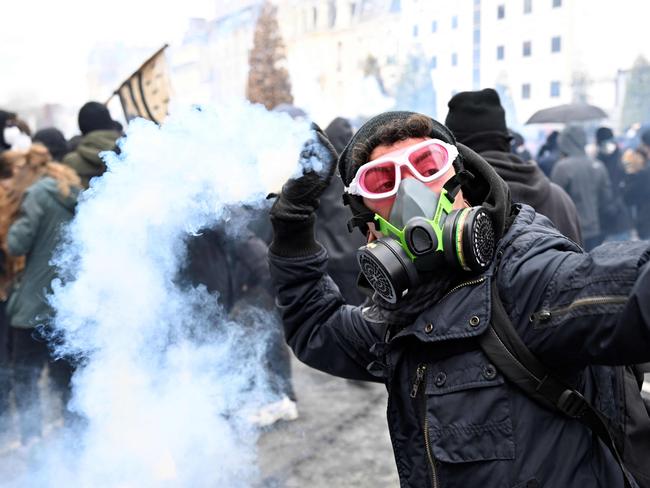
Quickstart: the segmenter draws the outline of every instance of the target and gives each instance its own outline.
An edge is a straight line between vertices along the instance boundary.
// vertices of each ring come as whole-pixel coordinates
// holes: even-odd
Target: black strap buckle
[[[580,418],[584,413],[587,407],[587,403],[584,397],[578,391],[566,389],[560,396],[557,403],[557,408],[568,416],[574,418]]]

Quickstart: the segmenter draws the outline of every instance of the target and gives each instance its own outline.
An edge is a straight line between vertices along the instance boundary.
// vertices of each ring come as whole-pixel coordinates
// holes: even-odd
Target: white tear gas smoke
[[[232,208],[244,205],[259,206],[269,192],[278,190],[285,176],[294,174],[302,143],[310,136],[308,124],[243,103],[217,109],[203,108],[181,109],[172,114],[161,127],[140,119],[130,124],[119,155],[105,154],[108,171],[84,193],[76,215],[68,230],[68,241],[57,261],[63,281],[54,287],[52,302],[58,312],[56,325],[65,339],[58,353],[81,357],[83,366],[76,371],[71,409],[86,419],[84,428],[75,435],[67,435],[56,455],[49,451],[26,484],[61,486],[124,487],[188,486],[197,487],[245,487],[254,483],[257,433],[248,420],[253,409],[273,399],[265,381],[264,332],[272,320],[261,311],[250,314],[247,326],[233,321],[204,287],[182,288],[175,280],[184,259],[186,237],[222,221],[234,240],[245,223]]]

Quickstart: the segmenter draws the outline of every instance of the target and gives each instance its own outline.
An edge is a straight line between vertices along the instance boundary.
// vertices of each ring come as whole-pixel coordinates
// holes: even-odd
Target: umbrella
[[[599,107],[583,103],[574,103],[570,104],[565,104],[540,110],[534,113],[525,124],[546,123],[566,123],[593,120],[607,118],[607,114]]]

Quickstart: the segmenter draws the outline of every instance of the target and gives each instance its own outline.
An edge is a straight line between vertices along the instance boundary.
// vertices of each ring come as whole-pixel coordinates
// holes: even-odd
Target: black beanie
[[[39,142],[46,146],[52,157],[56,161],[62,161],[63,157],[67,154],[68,150],[67,142],[63,134],[58,129],[51,127],[53,128],[47,128],[37,131],[33,138],[33,142]]]
[[[614,138],[613,130],[607,127],[601,127],[596,130],[595,136],[596,138],[596,142],[599,144],[612,139]]]
[[[510,149],[510,138],[506,123],[505,112],[500,102],[499,94],[493,89],[487,88],[480,91],[471,91],[461,92],[453,96],[448,103],[449,110],[444,124],[453,132],[457,140],[478,152],[486,150],[500,150],[508,153]]]
[[[352,138],[340,155],[338,164],[339,172],[343,181],[345,186],[349,186],[360,166],[361,166],[369,161],[355,161],[353,158],[354,149],[359,145],[367,145],[372,136],[374,136],[381,127],[399,121],[406,122],[412,115],[422,115],[413,112],[405,111],[392,111],[383,113],[372,118],[362,125]],[[433,127],[428,137],[439,139],[450,144],[456,145],[456,141],[453,134],[445,126],[432,119]],[[463,168],[458,157],[454,164],[457,172]],[[366,148],[371,152],[375,147]]]
[[[82,134],[85,135],[93,131],[100,130],[114,130],[114,126],[113,121],[107,108],[102,104],[98,102],[88,102],[80,109],[78,117],[79,128]]]

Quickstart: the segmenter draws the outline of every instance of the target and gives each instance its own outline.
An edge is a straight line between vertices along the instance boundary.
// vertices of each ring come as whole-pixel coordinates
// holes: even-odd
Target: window
[[[351,18],[354,18],[356,14],[356,3],[354,2],[353,1],[350,5],[350,14]]]
[[[531,42],[532,41],[525,41],[523,44],[523,55],[524,57],[528,57],[531,56],[532,49]]]
[[[457,66],[458,62],[458,58],[457,53],[452,53],[451,60],[452,67],[453,66]]]
[[[414,25],[412,29],[412,33],[413,37],[418,37],[419,31],[418,25]]]
[[[431,58],[430,65],[430,69],[436,69],[437,67],[437,58],[438,57],[434,56]]]
[[[431,32],[433,33],[437,32],[437,22],[435,19],[431,24]]]
[[[318,12],[317,8],[313,7],[312,12],[313,27],[315,27],[317,26],[318,18]]]
[[[497,46],[497,60],[502,60],[504,59],[505,49],[503,45],[499,45],[501,46]]]
[[[532,12],[532,0],[524,0],[524,14],[528,14]]]
[[[503,5],[498,5],[497,10],[497,18],[499,19],[503,19],[505,16],[505,5],[501,4]]]
[[[481,32],[480,29],[475,29],[473,32],[473,40],[474,44],[479,44],[481,35],[480,37]]]
[[[550,96],[553,97],[559,97],[560,95],[560,82],[558,81],[551,81],[550,88]]]
[[[458,17],[457,15],[453,15],[451,21],[451,28],[453,29],[457,29],[458,27]]]
[[[555,53],[556,52],[560,52],[561,50],[561,36],[557,36],[552,38],[551,43],[551,52]]]
[[[522,99],[529,99],[531,94],[531,85],[528,83],[524,83],[526,84],[522,84]]]
[[[562,0],[552,0],[552,6],[553,8],[557,8],[562,6]]]

